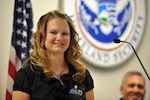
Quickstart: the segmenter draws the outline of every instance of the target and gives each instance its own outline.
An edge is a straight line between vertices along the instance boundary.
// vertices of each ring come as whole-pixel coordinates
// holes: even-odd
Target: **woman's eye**
[[[63,35],[68,35],[68,33],[64,32]]]
[[[53,31],[49,32],[52,34],[57,34],[57,32]]]

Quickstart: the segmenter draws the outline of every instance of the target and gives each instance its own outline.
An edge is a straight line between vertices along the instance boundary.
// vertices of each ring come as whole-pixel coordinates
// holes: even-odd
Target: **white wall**
[[[13,10],[13,0],[11,1],[5,0],[1,0],[0,7],[0,13],[1,11],[0,18],[0,32],[1,30],[0,35],[0,100],[6,100],[4,99],[6,87],[6,83],[7,77],[6,79],[8,65],[9,51],[11,36],[12,30],[12,22],[13,16],[12,18],[13,13],[12,8]]]
[[[146,79],[146,87],[147,91],[146,95],[145,100],[150,100],[150,90],[150,82],[147,78],[145,74],[136,57],[137,56],[133,56],[126,64],[122,65],[119,67],[109,70],[103,69],[99,69],[89,65],[84,62],[86,64],[90,71],[94,79],[95,87],[95,100],[116,100],[121,96],[119,91],[119,87],[123,76],[126,72],[133,69],[134,70],[139,70],[145,75]],[[0,100],[5,100],[6,83],[7,79],[8,61],[9,57],[9,53],[12,30],[13,16],[13,14],[14,0],[0,0],[1,1],[0,6],[0,13],[1,11],[0,18]],[[149,74],[150,74],[150,55],[149,50],[150,52],[150,47],[148,43],[150,43],[150,38],[149,40],[150,34],[150,28],[147,27],[150,26],[150,19],[147,19],[147,22],[144,35],[138,50],[137,51],[137,52],[141,59]],[[49,11],[53,9],[57,9],[58,5],[58,0],[32,0],[33,11],[34,15],[34,24],[36,27],[36,23],[40,16]],[[146,17],[150,16],[150,7],[148,7],[148,16]],[[150,0],[147,0],[147,4],[150,4]]]

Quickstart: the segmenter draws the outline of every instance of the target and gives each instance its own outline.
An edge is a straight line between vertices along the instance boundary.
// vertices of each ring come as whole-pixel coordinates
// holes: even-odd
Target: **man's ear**
[[[120,92],[123,96],[123,86],[121,84],[120,88]]]
[[[146,89],[144,89],[144,97],[146,93]]]

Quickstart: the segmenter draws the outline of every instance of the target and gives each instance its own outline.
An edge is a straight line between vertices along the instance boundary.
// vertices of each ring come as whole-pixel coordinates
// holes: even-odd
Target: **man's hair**
[[[125,81],[128,76],[136,75],[139,76],[143,77],[144,81],[144,86],[145,84],[145,78],[142,74],[141,72],[137,71],[131,71],[127,72],[123,78],[122,83],[123,85]]]

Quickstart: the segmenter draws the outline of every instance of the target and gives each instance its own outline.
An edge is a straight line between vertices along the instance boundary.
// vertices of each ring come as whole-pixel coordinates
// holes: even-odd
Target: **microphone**
[[[150,82],[150,78],[145,68],[144,69],[144,64],[143,66],[142,62],[139,57],[136,51],[131,43],[126,41],[122,41],[119,39],[114,39],[114,43],[122,43],[120,42],[128,43],[132,48],[136,56],[142,67],[147,76]]]

